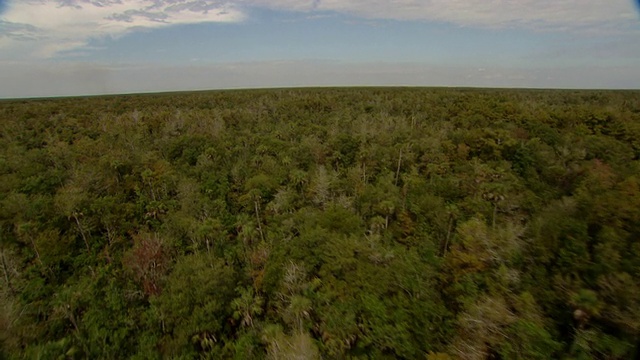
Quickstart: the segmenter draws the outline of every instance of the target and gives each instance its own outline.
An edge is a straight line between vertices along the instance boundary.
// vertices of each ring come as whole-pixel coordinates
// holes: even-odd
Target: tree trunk
[[[261,222],[259,214],[259,204],[257,200],[254,200],[254,206],[256,215],[258,230],[260,234],[262,241],[264,241],[265,240],[262,227],[261,224]]]
[[[1,253],[0,251],[2,261],[2,265],[4,274],[5,280],[10,291],[10,294],[14,296],[15,292],[12,286],[9,275],[9,271],[4,251],[2,251]]]
[[[395,184],[394,184],[396,187],[398,183],[400,170],[402,157],[402,149],[401,147],[399,155],[397,168],[395,178]]]
[[[492,220],[492,229],[495,230],[495,225],[497,209],[497,202],[494,202],[494,206]]]
[[[448,246],[452,229],[454,219],[453,214],[450,214],[449,216],[448,227],[445,242],[442,252],[443,256],[446,255],[447,249],[448,251]]]
[[[74,212],[72,215],[78,227],[84,242],[88,253],[90,253],[90,249],[87,238],[77,216],[77,213]]]

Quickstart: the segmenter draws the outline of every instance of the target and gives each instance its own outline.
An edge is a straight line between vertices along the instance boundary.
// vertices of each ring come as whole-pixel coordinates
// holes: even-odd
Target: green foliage
[[[500,355],[506,359],[548,359],[553,358],[557,351],[559,351],[561,346],[558,342],[553,340],[552,336],[543,328],[535,324],[525,320],[519,320],[509,327],[507,336],[509,340],[503,343],[499,351]]]
[[[198,350],[205,353],[219,350],[220,342],[224,341],[226,322],[232,315],[231,301],[235,294],[234,285],[236,281],[234,270],[221,260],[201,255],[190,255],[181,259],[177,264],[167,280],[167,285],[161,294],[151,300],[149,325],[159,330],[162,337],[161,345],[166,353],[174,356],[183,352],[187,354],[193,353]]]
[[[370,88],[366,89],[285,89],[34,100],[0,101],[0,358],[158,358],[315,359],[320,358],[535,359],[632,358],[640,355],[640,244],[640,96],[638,92]]]

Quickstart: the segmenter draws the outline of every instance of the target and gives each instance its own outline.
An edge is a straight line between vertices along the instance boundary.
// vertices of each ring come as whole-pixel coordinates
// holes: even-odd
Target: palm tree
[[[262,307],[264,303],[263,298],[253,292],[255,291],[250,287],[248,288],[239,288],[240,297],[235,299],[232,303],[234,310],[233,317],[237,320],[241,320],[241,326],[245,326],[254,327],[254,316],[261,315],[263,311]]]
[[[295,295],[290,299],[290,303],[285,312],[285,317],[289,319],[295,326],[298,332],[302,333],[303,329],[303,320],[309,317],[312,306],[311,300],[303,296]]]

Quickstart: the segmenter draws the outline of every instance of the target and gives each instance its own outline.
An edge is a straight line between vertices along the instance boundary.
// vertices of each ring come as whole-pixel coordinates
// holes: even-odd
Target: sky
[[[640,0],[227,0],[0,0],[0,98],[63,96],[214,89],[315,86],[437,86],[640,89]]]

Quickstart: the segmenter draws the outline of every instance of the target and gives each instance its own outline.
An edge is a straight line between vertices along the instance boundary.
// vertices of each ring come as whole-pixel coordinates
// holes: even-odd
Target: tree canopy
[[[56,359],[187,358],[255,359],[384,358],[423,359],[626,359],[640,357],[640,91],[495,90],[396,88],[255,90],[0,101],[0,357]]]

